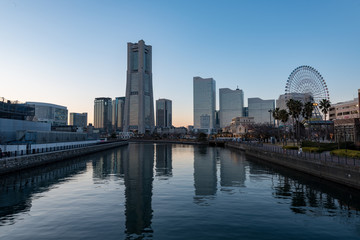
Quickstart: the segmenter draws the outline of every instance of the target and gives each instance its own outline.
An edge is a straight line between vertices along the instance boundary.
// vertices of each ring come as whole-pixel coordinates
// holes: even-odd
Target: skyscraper
[[[193,114],[194,120],[194,129],[200,130],[209,133],[214,129],[215,124],[216,90],[216,84],[214,78],[208,78],[204,79],[200,77],[193,77],[193,102],[194,116]]]
[[[81,127],[85,128],[87,125],[87,113],[72,113],[74,112],[70,113],[70,125],[77,126],[77,127]]]
[[[238,117],[243,117],[244,97],[243,91],[237,88],[236,90],[232,90],[228,88],[222,88],[220,89],[219,90],[219,95],[220,117],[220,127],[222,128],[226,126],[229,126],[233,118]]]
[[[95,128],[102,129],[106,131],[110,131],[112,126],[111,122],[112,118],[112,98],[101,97],[99,98],[95,98],[94,103],[94,126]]]
[[[112,125],[114,130],[121,130],[123,129],[124,119],[124,111],[125,97],[116,97],[112,102]]]
[[[259,98],[248,98],[248,116],[250,117],[254,117],[254,122],[256,123],[265,124],[269,124],[274,125],[275,123],[272,114],[269,110],[273,111],[275,108],[275,101],[274,99],[268,100],[263,100]]]
[[[157,127],[168,128],[172,126],[172,101],[167,99],[160,99],[156,101],[156,125]]]
[[[154,107],[153,98],[152,75],[152,47],[149,45],[145,45],[145,41],[141,40],[137,43],[128,43],[127,74],[126,97],[125,101],[124,122],[124,131],[133,131],[141,134],[147,131],[152,132],[154,127]]]

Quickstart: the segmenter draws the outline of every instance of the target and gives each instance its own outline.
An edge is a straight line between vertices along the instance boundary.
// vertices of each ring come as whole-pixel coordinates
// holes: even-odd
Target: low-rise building
[[[235,117],[237,118],[233,118],[231,123],[228,129],[229,132],[233,134],[234,137],[241,137],[248,133],[251,125],[255,124],[254,117]]]

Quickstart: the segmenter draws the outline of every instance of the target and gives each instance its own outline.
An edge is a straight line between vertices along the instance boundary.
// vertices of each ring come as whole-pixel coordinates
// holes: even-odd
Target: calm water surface
[[[306,176],[284,169],[263,164],[242,154],[228,149],[193,146],[158,144],[129,144],[129,146],[121,147],[77,159],[30,170],[0,178],[0,239],[150,239],[360,239],[360,201],[359,192]]]

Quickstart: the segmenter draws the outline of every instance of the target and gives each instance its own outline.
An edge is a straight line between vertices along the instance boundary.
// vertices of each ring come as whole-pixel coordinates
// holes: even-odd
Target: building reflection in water
[[[156,151],[156,166],[155,164],[156,172],[156,176],[163,180],[167,180],[170,177],[172,177],[172,145],[164,144],[157,144],[155,149]]]
[[[232,151],[222,150],[224,151],[220,151],[220,179],[221,191],[232,193],[233,191],[233,187],[245,187],[246,173],[246,167],[248,164],[245,158],[244,154]]]
[[[299,179],[282,175],[277,175],[275,180],[273,181],[277,183],[274,186],[274,197],[280,199],[287,199],[291,201],[290,208],[294,213],[304,214],[318,216],[331,216],[338,215],[344,212],[347,218],[346,210],[354,210],[359,211],[360,209],[359,194],[355,194],[350,192],[342,191],[342,193],[338,191],[334,191],[334,187],[321,186],[321,189],[313,183]]]
[[[66,181],[70,178],[85,171],[86,169],[86,160],[81,158],[76,160],[60,162],[31,169],[20,171],[22,172],[7,175],[0,177],[0,226],[5,225],[14,224],[17,218],[14,216],[20,213],[24,213],[30,211],[32,204],[32,199],[35,194],[46,192],[50,190],[53,185]]]
[[[200,146],[194,149],[194,181],[195,193],[194,202],[201,205],[208,205],[208,199],[213,199],[216,194],[217,190],[217,179],[216,156],[216,148],[210,148],[206,146]]]
[[[125,197],[126,197],[125,209],[126,225],[126,233],[128,239],[134,239],[151,238],[153,231],[151,227],[152,215],[153,212],[152,207],[152,192],[153,176],[154,154],[154,145],[150,144],[130,144],[128,147],[128,156],[124,162]]]
[[[111,176],[115,176],[123,178],[124,176],[124,161],[127,157],[128,151],[126,147],[122,147],[111,151],[102,152],[95,155],[93,156],[100,160],[92,162],[93,166],[93,179],[96,181],[100,179],[106,179],[110,177]]]

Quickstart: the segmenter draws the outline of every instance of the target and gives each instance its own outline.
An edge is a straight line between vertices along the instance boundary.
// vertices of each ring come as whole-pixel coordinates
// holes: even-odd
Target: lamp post
[[[270,121],[270,125],[272,125],[271,122],[271,117],[273,110],[271,108],[269,111],[268,109],[269,115],[270,119],[269,117]]]

